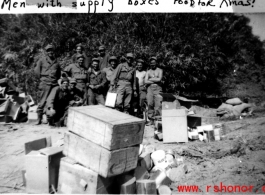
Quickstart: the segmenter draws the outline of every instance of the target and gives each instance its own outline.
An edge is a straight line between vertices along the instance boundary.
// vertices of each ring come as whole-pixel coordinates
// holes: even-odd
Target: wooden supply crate
[[[100,175],[104,177],[108,177],[121,174],[121,173],[129,171],[136,168],[138,159],[139,149],[139,145],[121,149],[110,151],[98,145],[75,134],[70,132],[66,132],[64,139],[64,149],[63,153],[67,156],[73,159],[86,167],[91,169],[96,172]]]
[[[109,150],[113,150],[135,145],[141,144],[142,143],[145,124],[145,121],[141,119],[132,116],[104,106],[98,105],[96,106],[72,107],[69,109],[67,126],[69,130],[82,137],[103,147]]]
[[[60,160],[63,156],[62,151],[62,147],[51,147],[49,148],[45,148],[38,151],[32,151],[25,156],[26,158],[25,166],[26,168],[26,189],[27,193],[31,193],[38,194],[43,193],[47,194],[56,189],[57,189],[59,170],[59,166]]]
[[[58,189],[58,193],[63,194],[107,194],[112,193],[112,186],[111,186],[114,181],[113,177],[108,178],[104,178],[95,172],[79,164],[75,161],[74,160],[67,157],[61,158],[59,176]]]

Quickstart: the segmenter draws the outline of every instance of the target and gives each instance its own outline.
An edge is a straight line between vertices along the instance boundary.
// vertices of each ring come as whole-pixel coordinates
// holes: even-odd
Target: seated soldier
[[[69,106],[69,104],[71,97],[68,89],[69,81],[66,77],[63,77],[61,80],[61,86],[58,86],[53,89],[52,90],[47,100],[47,104],[46,113],[48,122],[50,126],[54,126],[56,123],[56,126],[64,126],[66,125],[67,113]]]
[[[88,95],[89,105],[95,105],[96,103],[99,104],[103,105],[105,104],[104,95],[104,91],[107,80],[106,81],[106,76],[105,72],[101,71],[99,68],[99,59],[97,58],[93,58],[92,61],[92,69],[90,73],[89,71],[88,78],[88,87],[89,87],[88,91]]]
[[[81,91],[77,88],[76,87],[76,80],[75,78],[71,78],[69,79],[70,81],[69,87],[70,99],[71,97],[70,102],[70,106],[73,107],[80,106],[84,105],[84,101],[82,97],[84,96],[82,92],[83,91]]]

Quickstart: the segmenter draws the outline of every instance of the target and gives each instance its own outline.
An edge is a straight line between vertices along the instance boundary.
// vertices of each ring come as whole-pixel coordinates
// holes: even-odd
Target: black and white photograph
[[[0,14],[0,193],[61,194],[228,194],[265,194],[265,13],[168,13],[102,13],[92,14],[84,13]]]

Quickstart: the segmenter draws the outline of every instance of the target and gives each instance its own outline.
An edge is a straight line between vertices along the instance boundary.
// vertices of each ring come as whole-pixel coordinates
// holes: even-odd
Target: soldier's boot
[[[42,123],[42,121],[43,113],[39,112],[37,113],[38,117],[37,121],[35,125],[41,125]]]

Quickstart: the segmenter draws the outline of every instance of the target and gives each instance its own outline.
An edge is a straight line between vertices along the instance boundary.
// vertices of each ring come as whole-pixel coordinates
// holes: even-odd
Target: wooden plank
[[[70,132],[66,132],[64,139],[64,154],[69,157],[75,160],[86,167],[91,169],[99,174],[104,177],[107,177],[122,174],[120,173],[126,172],[135,168],[136,168],[138,159],[139,149],[139,145],[122,149],[110,151],[102,147],[79,136]]]
[[[138,163],[141,167],[145,167],[148,171],[152,169],[153,165],[153,161],[151,159],[151,154],[148,154],[144,157],[139,157]]]
[[[149,179],[149,174],[145,167],[138,166],[134,171],[134,175],[136,179],[136,180]]]
[[[136,179],[137,178],[133,177],[132,178],[123,184],[121,185],[120,194],[135,194],[136,192]]]
[[[61,158],[59,174],[58,191],[59,194],[106,194],[111,193],[111,185],[114,181],[113,178],[104,178],[102,177],[97,173],[79,164],[75,161],[74,160],[67,157]]]
[[[9,99],[8,98],[5,102],[0,105],[0,114],[2,115],[6,114],[7,111],[10,103],[11,103]]]
[[[50,188],[52,185],[54,189],[57,189],[59,171],[59,167],[60,159],[63,157],[61,148],[59,151],[57,147],[50,147],[49,150],[51,155],[46,155],[42,154],[38,151],[32,151],[25,156],[26,158],[25,162],[26,172],[26,189],[27,193],[32,193],[36,194],[45,193],[47,194],[50,193]]]
[[[150,180],[154,180],[156,184],[156,188],[158,188],[162,185],[170,185],[172,183],[170,179],[171,178],[168,178],[165,171],[163,171],[157,170],[156,172],[152,172],[150,175]]]
[[[51,136],[47,137],[31,141],[24,144],[25,154],[28,154],[29,153],[33,150],[39,150],[44,148],[51,147]]]
[[[136,183],[136,190],[137,194],[157,194],[156,188],[156,184],[154,180],[137,180]]]
[[[79,135],[84,138],[97,144],[109,150],[113,150],[135,145],[142,143],[145,124],[145,121],[141,119],[122,113],[116,110],[112,109],[99,105],[95,106],[89,106],[69,108],[68,121],[67,126],[69,130]]]
[[[173,109],[171,110],[162,110],[162,116],[163,136],[163,141],[164,143],[183,142],[188,142],[187,123],[187,117],[185,109]]]

